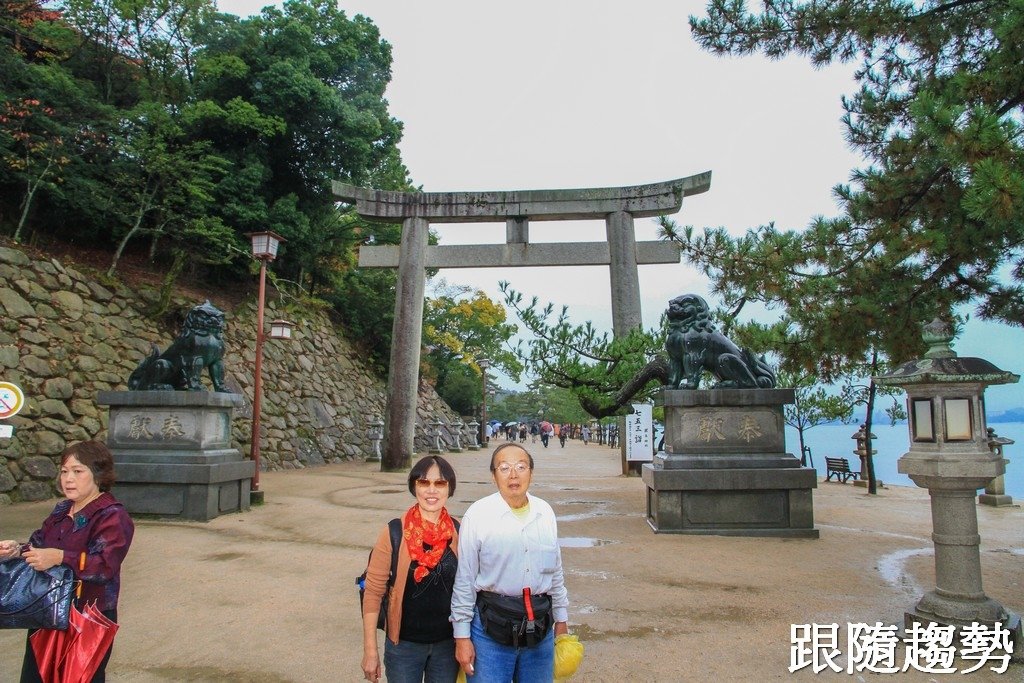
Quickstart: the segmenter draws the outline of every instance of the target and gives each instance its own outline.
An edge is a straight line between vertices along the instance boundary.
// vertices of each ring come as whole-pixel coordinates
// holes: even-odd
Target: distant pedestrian
[[[581,435],[584,445],[588,444],[591,435],[591,431],[588,426],[584,425],[581,430]]]
[[[526,424],[521,424],[519,427],[519,437],[520,443],[525,443],[527,438],[527,433],[528,433]]]
[[[531,439],[531,443],[536,443],[539,432],[539,428],[537,423],[532,423],[530,429]]]

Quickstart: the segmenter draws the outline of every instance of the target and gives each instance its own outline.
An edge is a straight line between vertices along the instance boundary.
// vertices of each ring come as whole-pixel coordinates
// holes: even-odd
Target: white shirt
[[[565,622],[568,617],[568,599],[559,549],[555,513],[546,501],[528,494],[529,512],[525,520],[519,520],[498,492],[472,503],[462,518],[459,535],[459,564],[453,589],[451,617],[455,638],[469,638],[477,591],[487,591],[518,597],[527,586],[533,595],[548,593],[552,599],[554,622]]]

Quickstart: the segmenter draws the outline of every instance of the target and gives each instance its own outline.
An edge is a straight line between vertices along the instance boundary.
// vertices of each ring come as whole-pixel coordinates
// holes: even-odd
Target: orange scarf
[[[438,522],[434,525],[423,519],[418,505],[413,505],[405,516],[403,535],[410,555],[418,564],[413,574],[414,582],[419,583],[438,564],[454,534],[454,525],[446,508],[442,508]],[[424,543],[431,546],[429,550],[424,549]]]

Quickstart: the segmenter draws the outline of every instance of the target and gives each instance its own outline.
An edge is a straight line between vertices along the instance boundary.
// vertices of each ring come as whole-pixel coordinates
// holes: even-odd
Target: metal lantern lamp
[[[879,385],[901,387],[907,392],[910,439],[909,451],[898,460],[898,471],[908,475],[917,486],[928,489],[932,508],[936,588],[924,595],[912,611],[905,613],[906,625],[935,623],[958,628],[977,622],[992,627],[997,621],[1016,635],[1017,645],[1022,643],[1019,619],[983,593],[979,548],[980,540],[975,498],[977,491],[1005,472],[1006,461],[990,447],[984,404],[985,386],[1018,382],[1019,376],[1000,369],[985,359],[957,356],[950,346],[953,336],[949,324],[936,320],[924,327],[923,339],[930,346],[923,358],[902,364],[892,372],[874,378]]]
[[[272,321],[270,336],[273,339],[291,339],[293,331],[295,326],[294,323],[284,320],[279,319]]]
[[[279,245],[287,240],[272,231],[251,232],[246,235],[251,238],[251,252],[254,259],[266,262],[274,260],[277,254]]]

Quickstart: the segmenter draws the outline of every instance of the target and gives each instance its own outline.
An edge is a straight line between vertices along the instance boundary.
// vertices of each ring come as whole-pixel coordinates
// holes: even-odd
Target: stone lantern
[[[449,451],[455,453],[462,452],[463,448],[462,447],[461,440],[463,433],[464,424],[460,417],[451,423],[451,434],[454,441],[453,445],[449,447]]]
[[[381,453],[380,446],[383,435],[383,422],[379,416],[373,415],[367,418],[368,434],[372,447],[372,453],[366,459],[367,462],[380,462],[381,458]]]
[[[480,425],[475,419],[471,419],[471,421],[465,426],[469,429],[466,435],[467,443],[467,449],[473,451],[478,451],[481,447],[479,443]]]
[[[856,449],[852,452],[860,458],[860,471],[859,478],[853,482],[855,486],[867,487],[869,485],[868,478],[867,451],[867,445],[868,439],[866,429],[866,424],[861,424],[857,432],[850,437],[856,441]],[[876,479],[876,485],[881,487],[884,483]],[[871,449],[872,456],[877,454],[877,449]],[[873,433],[869,436],[872,440],[878,437]]]
[[[958,356],[950,347],[953,335],[948,324],[936,320],[924,327],[923,339],[930,347],[923,358],[902,364],[892,372],[874,378],[879,385],[901,387],[907,392],[911,449],[898,460],[898,471],[909,476],[916,485],[928,489],[931,501],[936,585],[935,589],[925,594],[905,619],[907,629],[915,622],[926,626],[930,622],[958,628],[977,622],[992,628],[998,622],[1011,631],[1018,647],[1022,642],[1020,619],[983,593],[979,548],[980,540],[975,498],[977,491],[1005,472],[1006,461],[990,448],[984,405],[984,390],[987,385],[1018,382],[1020,376],[999,369],[984,359]]]
[[[996,507],[1007,507],[1013,505],[1013,498],[1005,493],[1005,484],[1004,475],[1000,475],[992,480],[985,488],[985,493],[979,495],[979,503]],[[999,457],[1003,458],[1003,446],[1015,444],[1014,440],[996,435],[994,428],[988,427],[988,441],[990,449]]]
[[[427,451],[431,454],[440,454],[444,452],[442,449],[442,432],[441,427],[443,423],[440,419],[434,418],[436,419],[429,423],[433,429],[431,433],[433,440],[432,447]]]

